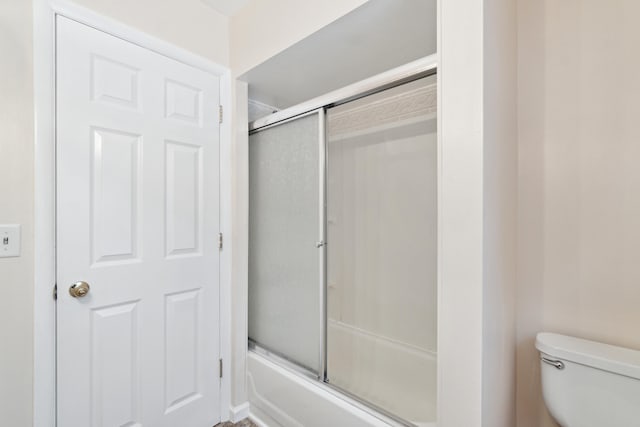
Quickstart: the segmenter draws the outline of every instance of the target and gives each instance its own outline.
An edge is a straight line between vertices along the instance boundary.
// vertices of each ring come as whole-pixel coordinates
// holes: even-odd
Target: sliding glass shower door
[[[366,96],[357,93],[312,112],[260,128],[250,133],[249,152],[249,335],[253,347],[273,354],[282,362],[313,375],[333,389],[376,410],[376,415],[419,426],[436,421],[437,303],[437,148],[436,75],[432,74],[382,90],[371,90]]]
[[[324,171],[324,114],[321,110],[262,129],[250,135],[249,160],[249,338],[260,347],[295,363],[319,376],[323,370],[322,344],[323,312]]]
[[[327,382],[389,413],[418,425],[435,419],[436,397],[437,288],[436,271],[437,249],[437,148],[435,75],[368,96],[327,110],[328,171],[327,176],[327,268],[328,308],[327,331]]]

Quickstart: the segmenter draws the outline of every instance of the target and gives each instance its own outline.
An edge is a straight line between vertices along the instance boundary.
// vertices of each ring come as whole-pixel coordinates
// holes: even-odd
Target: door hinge
[[[223,359],[219,359],[219,378],[222,378],[223,376]]]
[[[57,300],[57,284],[55,284],[53,288],[53,299],[56,300]]]
[[[223,234],[221,233],[219,233],[218,238],[218,246],[221,251],[223,248]]]
[[[223,106],[221,105],[219,105],[219,123],[222,124],[223,122]]]

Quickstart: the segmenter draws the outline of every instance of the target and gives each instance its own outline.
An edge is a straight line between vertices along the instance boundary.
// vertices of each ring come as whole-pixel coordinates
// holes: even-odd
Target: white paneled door
[[[219,339],[219,252],[216,241],[219,230],[219,78],[69,19],[57,17],[57,383],[58,427],[211,427],[220,420]]]

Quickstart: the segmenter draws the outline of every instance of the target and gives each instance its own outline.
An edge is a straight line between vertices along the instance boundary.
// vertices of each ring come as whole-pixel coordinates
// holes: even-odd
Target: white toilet
[[[563,427],[640,427],[640,351],[619,347],[552,333],[538,333],[535,347],[540,351],[542,390],[545,403],[554,419]]]

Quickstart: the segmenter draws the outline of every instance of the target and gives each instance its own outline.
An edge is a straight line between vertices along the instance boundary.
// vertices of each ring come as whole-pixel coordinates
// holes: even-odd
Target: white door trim
[[[220,229],[225,236],[231,237],[231,77],[230,70],[188,51],[65,0],[33,0],[35,149],[34,230],[35,257],[34,263],[34,354],[33,391],[33,427],[56,427],[56,342],[55,335],[56,307],[52,296],[56,270],[55,231],[55,15],[62,15],[188,65],[220,77],[220,102],[225,112],[225,119],[220,128]],[[230,365],[231,357],[231,286],[230,279],[231,263],[230,238],[226,238],[226,247],[220,252],[220,346],[221,358],[225,360],[221,391],[220,412],[223,421],[228,419],[230,411],[231,375]]]

